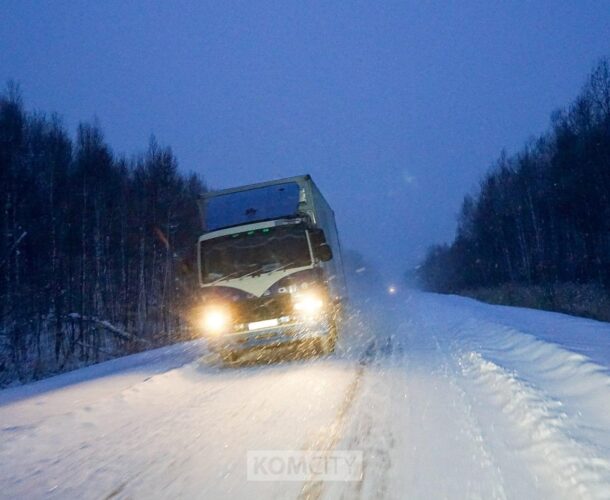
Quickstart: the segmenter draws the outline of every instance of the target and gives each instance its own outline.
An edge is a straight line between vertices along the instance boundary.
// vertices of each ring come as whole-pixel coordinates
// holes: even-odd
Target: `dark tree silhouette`
[[[185,314],[195,297],[196,275],[193,264],[196,239],[201,229],[195,200],[205,188],[199,177],[180,175],[173,152],[151,140],[147,153],[132,161],[116,157],[106,143],[98,124],[81,124],[73,142],[58,118],[25,113],[18,87],[11,85],[0,98],[0,385],[19,379],[23,381],[180,339],[188,335]]]
[[[597,286],[601,290],[610,288],[610,64],[603,58],[591,73],[580,94],[568,109],[553,113],[550,131],[528,144],[516,155],[509,157],[503,153],[482,182],[477,196],[464,198],[455,240],[451,245],[432,247],[417,274],[424,288],[442,292],[459,293],[482,287],[496,287],[507,284],[548,287],[566,283]]]

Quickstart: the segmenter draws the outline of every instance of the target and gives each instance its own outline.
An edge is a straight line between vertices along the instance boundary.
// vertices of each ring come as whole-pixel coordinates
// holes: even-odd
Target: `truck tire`
[[[337,336],[337,327],[334,318],[331,322],[328,333],[325,337],[319,339],[319,343],[320,351],[322,355],[330,354],[334,352],[336,346]]]
[[[220,352],[220,356],[224,364],[229,364],[233,363],[237,361],[239,357],[237,353],[233,351],[227,350],[223,350]]]

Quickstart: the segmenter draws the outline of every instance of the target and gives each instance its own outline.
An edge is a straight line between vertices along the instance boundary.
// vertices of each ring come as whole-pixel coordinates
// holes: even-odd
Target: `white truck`
[[[199,202],[205,231],[198,239],[198,267],[202,296],[202,305],[198,314],[200,327],[212,349],[219,353],[225,362],[234,361],[245,351],[289,345],[304,349],[313,348],[322,353],[334,351],[337,335],[337,327],[347,296],[339,239],[333,211],[309,175],[305,175],[229,189],[205,193]]]

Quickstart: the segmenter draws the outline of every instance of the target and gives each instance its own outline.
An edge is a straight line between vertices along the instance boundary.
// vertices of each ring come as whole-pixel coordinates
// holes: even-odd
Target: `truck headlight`
[[[302,314],[309,315],[313,315],[318,313],[322,309],[324,305],[324,301],[318,294],[311,293],[295,296],[293,306],[295,311]]]
[[[229,324],[230,320],[230,315],[226,310],[219,308],[211,308],[204,311],[202,325],[206,332],[217,334],[225,330]]]

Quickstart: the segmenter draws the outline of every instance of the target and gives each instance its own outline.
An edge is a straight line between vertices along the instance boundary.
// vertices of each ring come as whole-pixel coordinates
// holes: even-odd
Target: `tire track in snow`
[[[438,379],[436,386],[446,386],[445,393],[446,403],[451,406],[449,411],[454,412],[454,420],[461,422],[459,432],[472,454],[471,470],[467,473],[472,473],[475,465],[484,478],[479,484],[476,478],[465,480],[460,493],[465,498],[491,498],[501,500],[507,499],[506,482],[503,473],[497,462],[494,452],[489,446],[484,437],[481,423],[474,409],[469,395],[460,382],[462,374],[459,364],[454,360],[454,352],[448,339],[453,339],[458,336],[461,329],[458,322],[452,321],[446,324],[444,330],[436,331],[435,327],[427,326],[423,329],[429,331],[429,338],[427,343],[434,345],[430,355],[435,360],[431,365],[432,370],[431,375]],[[416,342],[419,348],[426,346],[426,342],[420,337]],[[416,364],[415,359],[410,356],[407,360],[407,366],[411,363]],[[448,441],[445,446],[450,446]]]
[[[358,362],[354,378],[348,387],[341,405],[332,423],[322,431],[315,440],[304,447],[304,451],[323,451],[326,458],[334,450],[341,437],[346,424],[348,414],[353,405],[360,388],[365,368],[375,356],[376,348],[376,343],[373,339],[368,345]],[[324,488],[324,482],[318,479],[314,475],[304,484],[298,498],[302,500],[315,500],[321,498]]]
[[[390,409],[386,399],[388,387],[395,389],[400,385],[400,381],[393,377],[390,381],[377,378],[379,374],[384,372],[391,363],[399,364],[404,355],[404,347],[401,341],[394,335],[389,335],[384,339],[379,339],[379,347],[374,358],[370,363],[368,376],[363,385],[368,386],[360,396],[359,401],[358,413],[350,423],[350,428],[347,433],[347,449],[363,451],[363,466],[361,481],[342,484],[342,491],[333,490],[325,497],[332,498],[339,495],[343,499],[367,498],[386,498],[388,486],[387,478],[388,472],[392,465],[391,453],[396,443],[392,419],[389,413]],[[371,412],[371,407],[379,409],[375,413]],[[373,461],[375,466],[370,466]],[[374,371],[376,376],[372,375]]]
[[[379,360],[378,370],[371,370],[363,402],[360,427],[354,427],[353,434],[357,439],[359,430],[364,428],[369,412],[372,431],[359,442],[369,455],[367,474],[358,494],[363,498],[486,498],[503,499],[507,497],[505,478],[494,453],[483,437],[483,430],[469,397],[460,384],[462,373],[452,356],[451,342],[459,330],[459,320],[453,317],[439,324],[430,310],[410,310],[408,316],[396,315],[394,342],[394,354]],[[354,495],[343,495],[349,499]]]

